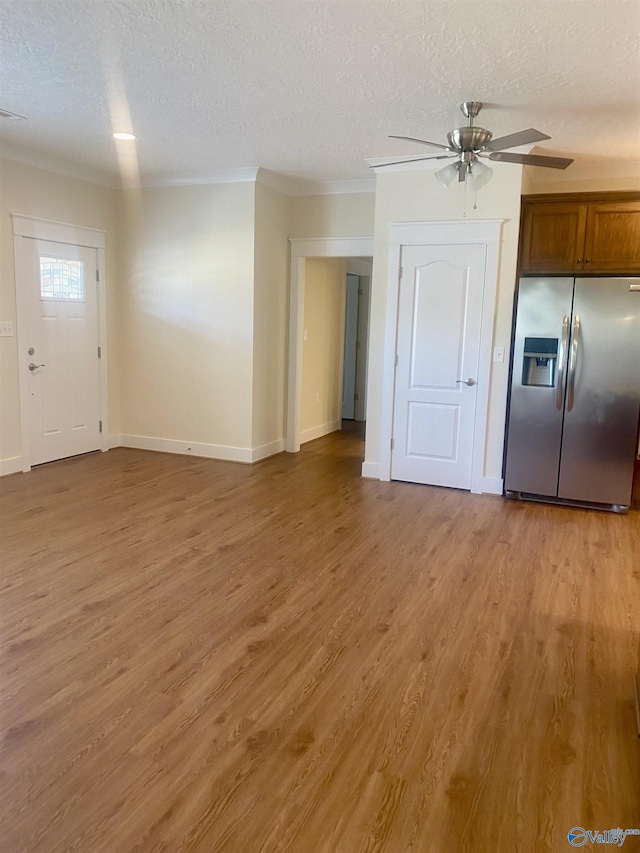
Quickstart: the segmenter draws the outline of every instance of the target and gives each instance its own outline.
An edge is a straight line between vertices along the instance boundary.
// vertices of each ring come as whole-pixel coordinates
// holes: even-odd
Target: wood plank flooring
[[[131,851],[200,851],[208,853],[374,853],[499,853],[566,850],[568,829],[640,828],[640,757],[632,691],[640,626],[640,511],[625,516],[516,502],[444,489],[362,480],[359,475],[363,442],[352,431],[311,442],[297,456],[283,454],[252,467],[123,449],[60,462],[0,481],[2,536],[0,635],[0,850],[4,853],[127,853]]]

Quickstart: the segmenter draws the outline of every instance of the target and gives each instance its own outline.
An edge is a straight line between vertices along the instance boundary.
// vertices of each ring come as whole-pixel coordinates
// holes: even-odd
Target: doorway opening
[[[340,429],[348,422],[359,423],[362,430],[366,409],[366,372],[367,368],[369,311],[373,247],[373,238],[323,238],[291,241],[290,314],[286,451],[299,452],[301,444]],[[346,386],[345,367],[345,344],[347,337],[359,354],[348,368],[353,379],[353,417],[343,421],[344,390]],[[347,334],[347,275],[355,276],[351,289],[355,288],[358,301],[354,307],[352,295],[349,322],[357,331]],[[366,327],[365,340],[357,333]],[[356,414],[362,417],[362,421],[355,421]]]

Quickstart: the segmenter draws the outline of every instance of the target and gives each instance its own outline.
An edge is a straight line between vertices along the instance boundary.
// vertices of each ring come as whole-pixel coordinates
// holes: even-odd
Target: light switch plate
[[[495,347],[493,354],[493,363],[503,363],[505,358],[505,347]]]
[[[14,333],[12,321],[0,321],[0,337],[13,337]]]

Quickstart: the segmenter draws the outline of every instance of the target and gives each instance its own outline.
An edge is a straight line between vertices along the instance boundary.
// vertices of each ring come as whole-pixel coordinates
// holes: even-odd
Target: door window
[[[46,256],[40,256],[40,299],[47,299],[84,301],[83,272],[84,265],[82,261]]]

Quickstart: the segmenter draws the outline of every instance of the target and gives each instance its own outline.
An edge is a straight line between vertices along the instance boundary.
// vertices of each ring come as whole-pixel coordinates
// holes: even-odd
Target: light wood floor
[[[270,852],[503,853],[571,850],[565,834],[575,824],[591,829],[640,828],[640,746],[636,735],[632,688],[640,625],[640,511],[623,516],[507,501],[441,489],[360,479],[361,440],[351,433],[318,439],[296,456],[284,454],[253,467],[122,449],[57,463],[0,481],[0,517],[2,521],[0,851],[107,853],[134,851]]]

